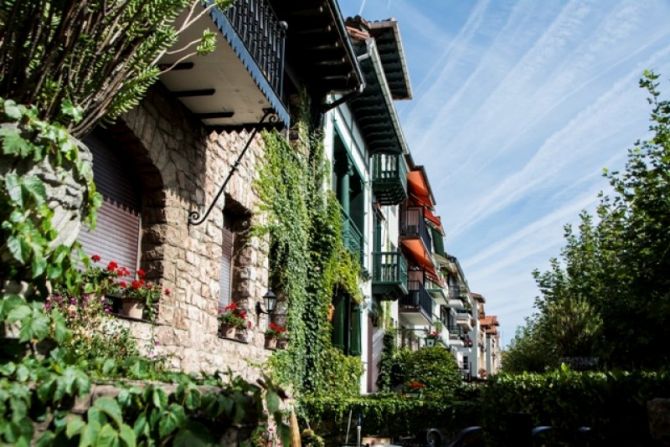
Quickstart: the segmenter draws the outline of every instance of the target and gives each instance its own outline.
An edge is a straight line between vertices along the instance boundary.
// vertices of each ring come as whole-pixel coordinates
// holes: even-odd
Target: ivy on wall
[[[336,392],[357,393],[362,367],[360,359],[347,357],[332,347],[331,330],[328,313],[334,295],[342,290],[358,302],[363,299],[359,288],[360,266],[356,258],[345,248],[342,235],[343,221],[337,200],[328,187],[329,164],[325,160],[322,134],[310,130],[308,117],[304,116],[295,125],[296,138],[291,144],[276,132],[266,132],[263,136],[266,148],[266,162],[262,169],[256,187],[262,202],[261,209],[267,216],[267,222],[255,229],[256,233],[270,238],[270,285],[277,293],[287,311],[287,324],[290,340],[287,350],[275,354],[270,362],[273,373],[280,381],[292,385],[297,396],[306,393],[320,392],[338,385]],[[334,364],[343,370],[341,376],[333,377],[332,370]]]

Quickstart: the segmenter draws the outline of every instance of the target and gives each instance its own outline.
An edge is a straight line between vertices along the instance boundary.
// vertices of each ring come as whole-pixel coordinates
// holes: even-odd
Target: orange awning
[[[426,249],[423,243],[420,239],[406,239],[401,241],[401,245],[405,248],[405,252],[408,256],[410,261],[424,269],[425,272],[429,279],[437,284],[444,286],[439,276],[436,271],[430,254]]]
[[[435,215],[429,208],[425,208],[424,213],[424,217],[430,221],[435,227],[438,230],[444,235],[444,231],[442,226],[441,219],[440,217]]]
[[[434,205],[431,197],[431,193],[426,179],[422,171],[416,170],[408,172],[408,187],[411,198],[416,203],[414,204],[427,207],[431,207]]]

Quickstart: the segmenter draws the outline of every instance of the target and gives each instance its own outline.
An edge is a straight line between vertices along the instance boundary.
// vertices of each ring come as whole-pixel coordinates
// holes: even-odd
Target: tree
[[[577,229],[565,226],[566,244],[559,259],[551,259],[549,271],[533,273],[541,293],[536,302],[538,314],[517,334],[505,361],[511,369],[537,369],[538,362],[552,368],[561,356],[598,356],[605,366],[633,368],[666,366],[670,360],[670,348],[665,341],[670,335],[670,183],[670,101],[661,99],[657,74],[646,70],[639,85],[649,92],[649,102],[652,107],[650,131],[652,135],[648,140],[638,141],[628,152],[628,159],[623,172],[604,172],[614,192],[608,195],[601,192],[595,217],[582,211]]]

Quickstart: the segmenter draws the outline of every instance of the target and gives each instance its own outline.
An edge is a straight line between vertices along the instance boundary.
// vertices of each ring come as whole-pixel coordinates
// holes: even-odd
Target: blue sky
[[[533,301],[538,293],[530,272],[535,268],[546,269],[550,257],[558,255],[563,242],[563,224],[576,222],[580,209],[594,209],[599,191],[608,189],[601,169],[623,167],[627,148],[647,134],[649,108],[643,91],[638,88],[638,80],[645,67],[661,72],[666,93],[670,93],[670,0],[587,1],[519,0],[339,0],[344,16],[360,14],[371,21],[395,16],[399,23],[414,91],[414,100],[396,103],[415,162],[426,166],[447,233],[446,249],[460,259],[472,290],[486,295],[488,314],[498,314],[505,344],[513,337],[515,329],[533,310]]]

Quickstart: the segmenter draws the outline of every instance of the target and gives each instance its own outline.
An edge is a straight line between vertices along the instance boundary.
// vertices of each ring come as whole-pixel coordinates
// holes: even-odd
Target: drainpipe
[[[324,104],[321,109],[322,113],[325,113],[334,108],[361,94],[365,90],[366,86],[365,80],[362,76],[362,82],[355,88],[349,91],[342,96],[338,99],[330,103]],[[374,40],[370,38],[366,40],[366,52],[363,54],[357,56],[357,61],[360,62],[367,59],[371,57],[371,48],[373,44]]]

